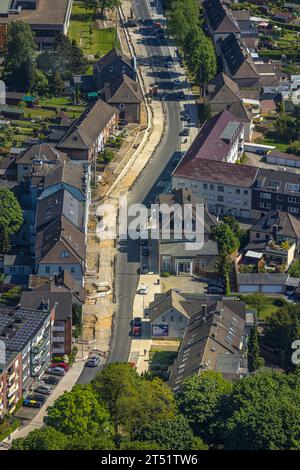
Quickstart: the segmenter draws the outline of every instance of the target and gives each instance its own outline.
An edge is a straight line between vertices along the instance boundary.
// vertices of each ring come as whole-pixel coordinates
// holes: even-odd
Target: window
[[[20,266],[19,268],[19,272],[20,274],[24,274],[25,270],[24,266]]]
[[[299,212],[299,208],[297,207],[288,207],[288,212],[296,214],[300,213]]]
[[[203,189],[207,189],[208,186],[207,183],[204,183],[203,185]]]
[[[179,322],[182,322],[182,316],[179,316],[178,318]]]
[[[276,208],[276,210],[281,211],[282,209],[282,205],[278,205],[277,203]]]
[[[67,251],[62,251],[61,254],[61,258],[65,258],[69,257],[69,252]]]
[[[263,199],[271,199],[271,195],[272,194],[268,193],[261,192],[260,194],[260,198]]]
[[[50,268],[51,267],[47,266],[45,268],[45,273],[48,274],[50,273]]]
[[[162,322],[165,322],[165,316],[162,316]]]
[[[58,272],[61,273],[63,270],[62,266],[59,266],[58,268]]]
[[[125,108],[125,104],[124,103],[120,103],[119,108],[122,110],[126,109]]]
[[[240,192],[240,189],[236,189],[236,194],[240,194],[241,190]]]
[[[74,273],[75,271],[75,270],[74,266],[71,266],[71,273]]]
[[[13,274],[16,272],[16,268],[14,267],[10,267],[10,273]]]
[[[260,208],[271,209],[271,204],[269,203],[261,202],[260,204]]]
[[[112,73],[114,69],[113,66],[110,66],[109,68],[109,72]]]
[[[214,185],[212,184],[210,184],[210,190],[214,190]]]
[[[248,194],[248,190],[244,190],[244,194],[247,195]]]
[[[300,185],[291,183],[287,183],[286,185],[286,189],[294,192],[300,192]]]
[[[260,238],[260,234],[258,233],[256,233],[256,238],[259,239]]]
[[[224,186],[218,186],[217,190],[220,192],[224,192]]]
[[[218,202],[224,202],[224,197],[222,196],[218,196],[217,199]]]
[[[277,201],[283,201],[283,196],[278,195],[277,197]]]
[[[294,197],[288,197],[288,202],[291,203],[297,203],[298,202],[298,198]]]
[[[174,320],[174,316],[172,314],[170,317],[170,321],[173,322]]]

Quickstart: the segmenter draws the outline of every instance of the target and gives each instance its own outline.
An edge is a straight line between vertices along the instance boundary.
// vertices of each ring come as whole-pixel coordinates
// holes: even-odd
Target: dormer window
[[[65,258],[69,257],[69,252],[67,251],[62,251],[61,254],[61,258]]]

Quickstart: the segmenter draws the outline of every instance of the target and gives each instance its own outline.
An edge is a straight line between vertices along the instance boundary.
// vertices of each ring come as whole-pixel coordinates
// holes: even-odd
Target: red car
[[[156,23],[155,21],[154,26],[156,29],[161,29],[162,27],[161,23],[157,22]]]
[[[67,372],[69,368],[69,365],[67,363],[63,362],[58,362],[56,363],[52,363],[50,366],[50,368],[56,367],[60,367],[66,370]]]

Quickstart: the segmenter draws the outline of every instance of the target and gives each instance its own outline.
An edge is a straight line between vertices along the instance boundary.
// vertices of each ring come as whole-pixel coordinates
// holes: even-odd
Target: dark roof
[[[257,71],[253,60],[244,47],[234,34],[230,34],[224,39],[220,40],[220,47],[223,59],[224,59],[229,69],[231,76],[235,78],[260,78]]]
[[[257,172],[258,171],[255,184],[253,187],[255,189],[262,190],[271,191],[275,193],[285,194],[295,196],[300,196],[300,174],[284,171],[275,170],[262,168],[258,168]]]
[[[183,338],[178,356],[171,370],[169,384],[175,391],[179,389],[185,379],[191,375],[198,374],[205,370],[216,370],[222,372],[225,378],[227,374],[237,378],[239,377],[242,360],[240,345],[243,339],[246,320],[245,304],[243,302],[230,300],[224,301],[209,301],[203,302],[199,309],[199,311],[190,318]],[[231,359],[223,360],[228,355]]]
[[[55,263],[64,264],[81,263],[85,258],[85,235],[66,218],[62,215],[37,232],[35,247],[36,256],[39,263]],[[62,256],[62,252],[68,252],[68,256]]]
[[[276,228],[276,234],[283,237],[300,238],[300,220],[287,212],[278,211],[270,210],[260,219],[251,227],[250,232],[261,232],[273,235]]]
[[[100,72],[108,66],[117,58],[121,59],[124,62],[130,67],[133,69],[131,61],[131,59],[127,57],[122,53],[120,49],[119,49],[115,47],[105,55],[98,60],[94,65],[94,70],[96,69]]]
[[[0,17],[0,23],[6,23],[9,21],[24,21],[31,25],[44,25],[50,28],[52,24],[53,25],[63,25],[67,19],[67,15],[70,5],[71,0],[51,0],[50,2],[47,0],[39,0],[37,3],[37,9],[23,9],[18,13],[17,18],[15,14],[11,14],[7,17]]]
[[[78,120],[73,124],[57,146],[58,148],[67,149],[72,149],[89,150],[96,140],[114,116],[118,113],[117,109],[111,106],[100,99],[94,104],[93,107],[84,112]]]
[[[64,190],[62,189],[57,191],[53,194],[51,194],[44,198],[38,200],[36,214],[36,221],[35,226],[37,230],[42,226],[46,224],[60,216],[63,212],[64,194]]]
[[[27,149],[18,156],[16,163],[19,164],[31,164],[36,161],[36,163],[42,162],[46,163],[62,163],[68,159],[67,155],[59,151],[50,145],[51,144],[43,143],[41,144],[36,144]]]
[[[211,183],[240,187],[248,188],[252,187],[258,170],[254,167],[243,165],[239,165],[228,163],[195,158],[186,162],[184,157],[180,165],[175,170],[172,177],[184,178]]]
[[[223,5],[221,0],[205,0],[203,3],[203,8],[213,31],[219,33],[230,33],[228,32],[239,33],[240,30],[230,11]]]
[[[21,296],[20,303],[22,308],[28,308],[36,310],[41,310],[43,307],[43,303],[49,301],[49,308],[52,309],[55,305],[55,320],[63,320],[68,318],[72,318],[72,296],[71,292],[51,292],[43,290],[35,290],[33,291],[24,291]]]
[[[237,22],[244,21],[250,21],[250,14],[249,10],[233,10],[231,13],[233,17],[234,17]]]
[[[209,81],[205,87],[206,91],[206,95],[209,101],[230,104],[231,102],[240,101],[241,99],[239,88],[237,84],[229,77],[225,73],[221,72],[213,78],[213,79]]]
[[[288,274],[284,273],[237,273],[237,284],[240,285],[285,285],[289,276]]]
[[[81,164],[68,161],[58,166],[52,171],[45,176],[44,183],[44,189],[61,183],[64,183],[79,190],[84,196],[87,192],[86,177],[84,171],[84,166]]]
[[[138,104],[142,102],[142,95],[141,90],[139,84],[130,78],[126,75],[123,75],[123,79],[121,83],[118,87],[114,94],[107,100],[108,103],[113,104],[123,103],[126,104],[130,103]]]
[[[227,108],[230,113],[240,122],[245,123],[249,123],[251,120],[251,118],[242,100],[238,101],[240,102],[235,102],[233,103]]]
[[[180,165],[185,164],[191,161],[202,159],[221,161],[226,161],[226,158],[232,145],[238,139],[243,128],[243,124],[239,123],[231,113],[225,110],[207,120],[203,125],[191,146],[186,153]]]

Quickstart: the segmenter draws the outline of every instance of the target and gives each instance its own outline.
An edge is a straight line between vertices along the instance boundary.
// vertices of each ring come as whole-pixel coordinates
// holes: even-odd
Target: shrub
[[[161,275],[161,277],[166,278],[170,276],[171,274],[168,272],[162,272]]]

